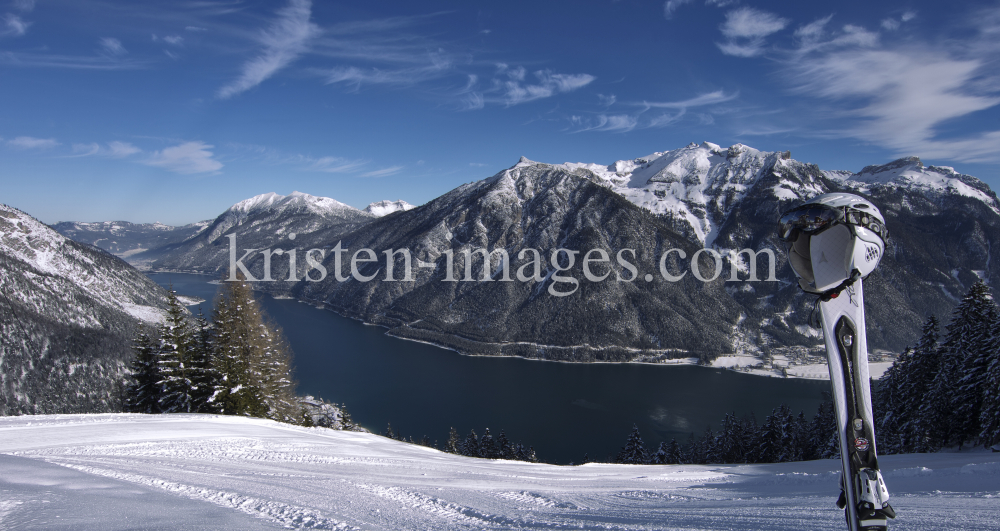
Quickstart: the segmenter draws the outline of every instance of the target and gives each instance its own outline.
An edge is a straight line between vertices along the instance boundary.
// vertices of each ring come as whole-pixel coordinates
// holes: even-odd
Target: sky
[[[213,218],[237,201],[262,193],[298,191],[333,198],[358,208],[383,199],[422,204],[464,183],[486,178],[515,164],[521,156],[544,162],[611,163],[707,141],[726,146],[741,143],[766,151],[790,150],[795,160],[852,171],[905,156],[919,156],[927,164],[946,165],[1000,187],[1000,3],[903,1],[818,3],[727,0],[421,1],[344,2],[207,0],[190,1],[0,0],[0,200],[47,222],[117,220],[182,224]]]

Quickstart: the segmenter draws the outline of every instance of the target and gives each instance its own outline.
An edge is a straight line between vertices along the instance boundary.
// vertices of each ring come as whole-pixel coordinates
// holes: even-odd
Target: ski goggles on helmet
[[[781,239],[788,242],[794,242],[800,233],[813,234],[837,223],[845,222],[849,224],[864,227],[872,231],[885,241],[888,236],[886,228],[875,216],[858,209],[844,207],[840,208],[814,203],[800,206],[785,213],[779,220],[779,227],[778,234]]]
[[[845,219],[845,213],[843,209],[828,206],[820,204],[806,204],[786,212],[779,220],[779,237],[786,241],[794,241],[800,233],[812,234]]]

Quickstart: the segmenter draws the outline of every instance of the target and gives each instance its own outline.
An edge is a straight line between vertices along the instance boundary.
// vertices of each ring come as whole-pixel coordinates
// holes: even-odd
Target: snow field
[[[204,415],[146,415],[110,414],[0,417],[0,529],[383,529],[387,530],[538,529],[658,530],[663,529],[843,529],[843,515],[833,504],[839,491],[839,460],[767,465],[715,465],[647,466],[592,464],[573,467],[466,458],[363,433],[296,427],[258,419]],[[1000,529],[1000,454],[967,451],[926,455],[885,456],[880,460],[899,518],[892,529]]]

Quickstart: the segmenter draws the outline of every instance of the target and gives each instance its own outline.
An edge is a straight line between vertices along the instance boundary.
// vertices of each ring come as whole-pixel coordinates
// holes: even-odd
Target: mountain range
[[[726,148],[707,142],[606,165],[579,163],[547,164],[524,159],[488,179],[461,186],[417,208],[400,207],[387,214],[376,203],[363,210],[305,194],[264,194],[236,204],[189,238],[128,256],[129,261],[148,268],[228,275],[233,241],[243,263],[254,278],[265,277],[263,249],[288,251],[281,255],[270,252],[270,281],[256,284],[261,291],[293,296],[390,329],[389,334],[430,342],[470,354],[513,355],[547,359],[628,361],[697,356],[705,360],[729,352],[760,357],[821,349],[819,333],[806,324],[815,299],[800,292],[775,235],[775,221],[780,213],[815,195],[838,190],[867,195],[884,213],[891,238],[879,269],[865,282],[871,348],[898,351],[915,341],[920,325],[931,312],[943,318],[977,278],[996,279],[998,263],[991,260],[991,246],[1000,236],[1000,201],[984,182],[946,167],[928,166],[911,157],[853,172],[827,170],[791,159],[791,152],[764,152],[739,144]],[[658,271],[658,258],[669,248],[684,251],[687,262],[676,251],[664,265],[678,276],[702,247],[724,255],[743,249],[775,252],[777,282],[748,282],[746,254],[724,263],[718,279],[701,283],[690,271],[680,282],[667,282]],[[529,248],[541,251],[540,280],[504,282],[500,265],[491,262],[488,277],[495,281],[448,282],[447,257],[453,256],[452,275],[463,278],[465,250],[506,251],[511,277],[524,266],[531,272]],[[384,250],[409,249],[413,280],[386,282]],[[360,281],[350,274],[350,258],[362,247],[374,250],[379,261],[359,264],[358,276],[376,275],[377,281]],[[589,281],[582,270],[584,254],[591,249],[607,250],[608,262],[591,264],[603,281]],[[315,249],[329,275],[320,280],[304,251]],[[552,263],[551,252],[560,249],[581,251],[567,272],[566,251]],[[699,271],[710,278],[713,264],[708,253],[700,252]],[[342,248],[342,282],[335,275],[338,241]],[[394,254],[395,278],[402,278],[403,256]],[[758,256],[758,277],[768,277],[766,259]],[[473,254],[472,270],[478,280],[483,258]],[[729,281],[731,265],[740,271],[738,281]],[[295,273],[289,271],[289,253],[297,257]]]
[[[137,335],[162,321],[167,302],[166,291],[126,262],[98,248],[69,239],[20,210],[0,204],[0,331],[0,415],[118,411],[120,398],[113,383],[121,382],[133,355],[129,347]]]

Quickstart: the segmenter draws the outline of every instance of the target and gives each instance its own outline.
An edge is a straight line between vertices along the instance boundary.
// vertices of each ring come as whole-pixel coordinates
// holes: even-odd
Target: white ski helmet
[[[783,214],[779,221],[779,236],[785,246],[789,262],[799,280],[800,287],[805,291],[832,297],[859,279],[867,277],[877,266],[885,250],[888,235],[881,212],[868,200],[853,194],[837,192],[820,195]]]

